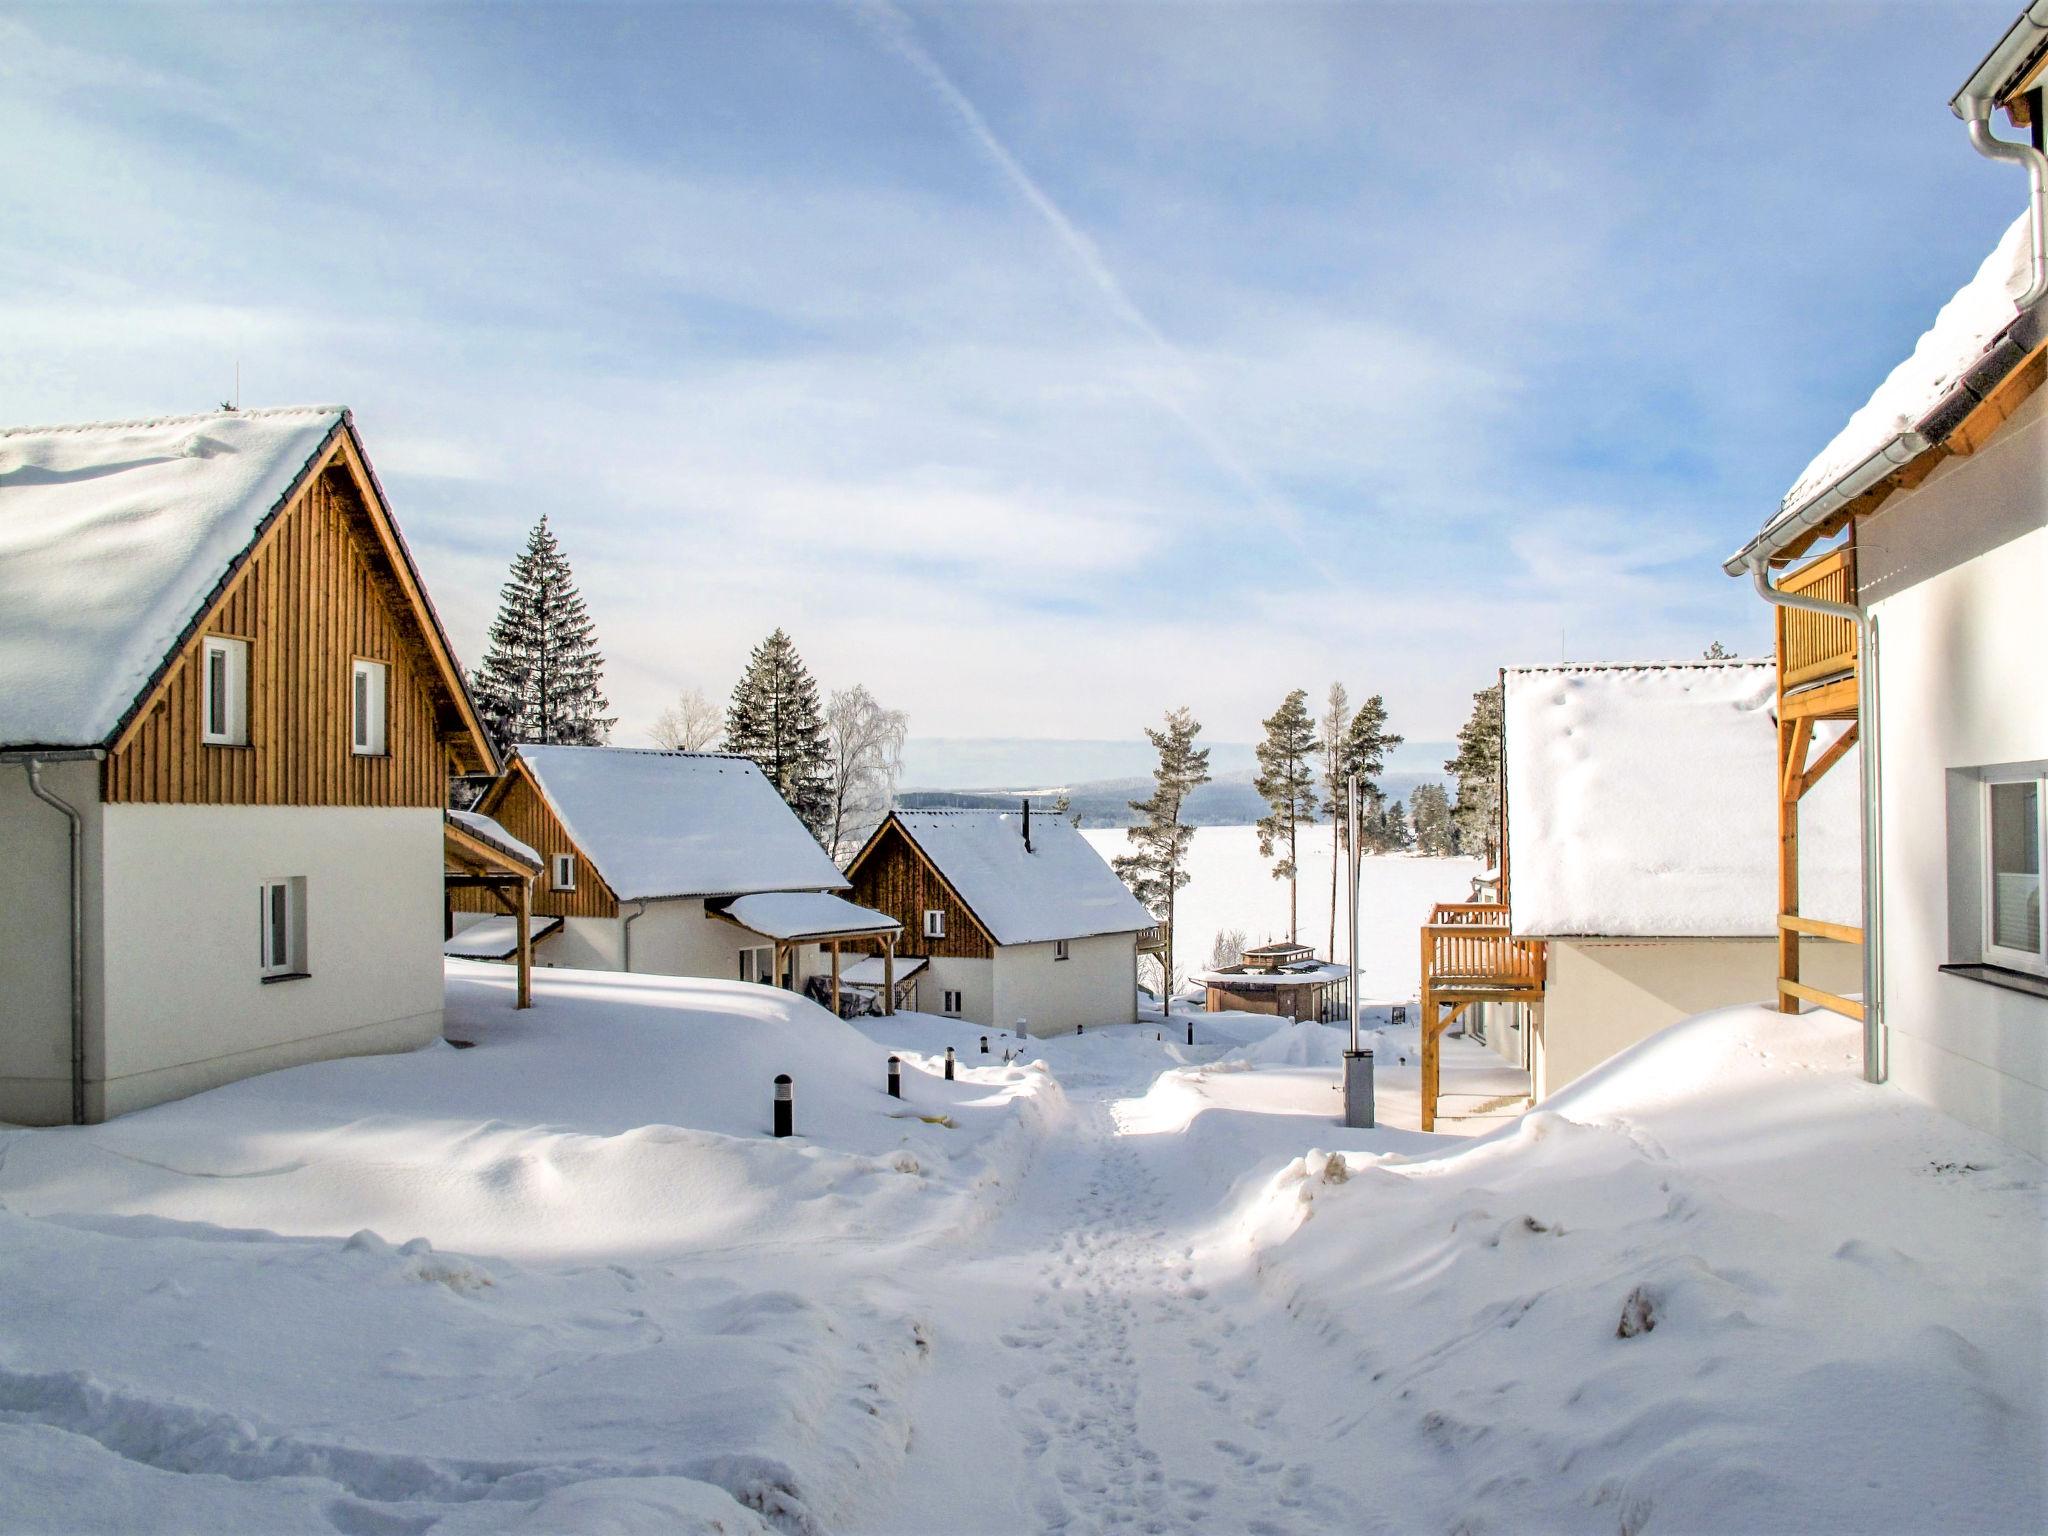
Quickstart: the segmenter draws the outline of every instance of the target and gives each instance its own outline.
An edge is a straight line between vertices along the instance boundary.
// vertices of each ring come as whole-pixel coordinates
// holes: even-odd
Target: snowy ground
[[[2045,1519],[2042,1167],[1854,1075],[1851,1027],[1740,1008],[1680,1025],[1497,1133],[1466,1140],[1414,1130],[1412,1030],[1380,1030],[1382,1129],[1335,1126],[1338,1030],[1204,1014],[1191,1049],[1175,1019],[1028,1043],[1043,1069],[980,1056],[978,1028],[920,1015],[849,1028],[799,1000],[742,985],[543,972],[531,1014],[507,1010],[503,968],[452,964],[452,1015],[480,1047],[297,1068],[95,1128],[0,1135],[0,1531],[791,1532],[1480,1532],[2039,1531]],[[799,1139],[764,1136],[774,1071],[797,1077]],[[887,1050],[906,1055],[906,1099],[880,1093]],[[945,1044],[961,1050],[960,1080],[937,1075]]]
[[[1191,883],[1176,897],[1177,965],[1188,973],[1206,968],[1216,933],[1227,928],[1242,929],[1252,944],[1288,937],[1288,885],[1271,877],[1271,862],[1259,856],[1256,830],[1248,825],[1195,828],[1190,855]],[[1368,857],[1361,861],[1360,952],[1363,996],[1399,1001],[1416,997],[1419,987],[1418,930],[1435,902],[1467,900],[1481,863],[1470,858]],[[1321,825],[1305,828],[1300,849],[1299,934],[1320,953],[1330,953],[1332,828]],[[1128,851],[1131,845],[1123,828],[1096,828],[1082,834],[1107,860]],[[1339,894],[1336,957],[1345,956],[1344,911]]]

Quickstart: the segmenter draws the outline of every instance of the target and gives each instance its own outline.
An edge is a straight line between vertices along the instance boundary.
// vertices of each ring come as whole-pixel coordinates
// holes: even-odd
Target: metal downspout
[[[631,973],[631,925],[646,913],[647,903],[645,899],[638,901],[636,911],[630,915],[621,918],[622,945],[622,971]]]
[[[1984,158],[2016,163],[2026,167],[2030,185],[2029,207],[2032,244],[2029,287],[2015,302],[2023,312],[2048,293],[2048,156],[2032,145],[1998,139],[1990,132],[1990,115],[1994,108],[1991,102],[1971,102],[1966,123],[1972,147]]]
[[[42,784],[39,760],[31,756],[23,760],[29,787],[36,797],[65,815],[69,824],[70,988],[71,1124],[86,1124],[84,982],[83,945],[83,832],[81,812]]]
[[[1858,714],[1863,878],[1863,990],[1864,1080],[1879,1085],[1888,1079],[1888,1061],[1883,1022],[1882,971],[1883,905],[1881,842],[1881,791],[1878,708],[1878,623],[1864,607],[1779,591],[1769,580],[1767,559],[1759,558],[1750,566],[1758,594],[1771,605],[1847,619],[1856,624],[1858,633]]]

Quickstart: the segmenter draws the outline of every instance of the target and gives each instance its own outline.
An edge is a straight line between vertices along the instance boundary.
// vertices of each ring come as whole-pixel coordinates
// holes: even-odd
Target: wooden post
[[[794,990],[793,962],[789,946],[778,940],[773,945],[773,958],[776,985],[786,990]]]
[[[884,969],[885,984],[884,993],[884,1014],[892,1017],[895,1012],[895,970],[894,965],[896,938],[893,934],[885,938]]]
[[[836,939],[831,942],[831,1006],[835,1016],[841,1016],[841,943]]]
[[[516,965],[517,973],[516,1008],[523,1010],[531,1007],[531,986],[532,952],[531,933],[532,883],[530,878],[521,878],[517,884],[516,911]]]
[[[1434,1131],[1437,1081],[1437,1060],[1435,1040],[1431,1027],[1437,1007],[1431,981],[1434,943],[1434,936],[1425,924],[1421,937],[1421,970],[1420,1026],[1421,1046],[1418,1071],[1419,1077],[1420,1122],[1423,1132]]]
[[[1799,785],[1813,722],[1805,718],[1787,722],[1784,717],[1788,609],[1776,609],[1776,674],[1778,699],[1777,816],[1779,848],[1777,900],[1778,916],[1798,914],[1799,907],[1798,849]],[[1800,936],[1774,920],[1777,942],[1778,977],[1781,983],[1797,984],[1800,978]],[[1774,1000],[1779,1012],[1797,1013],[1799,1005],[1795,997],[1780,987]]]

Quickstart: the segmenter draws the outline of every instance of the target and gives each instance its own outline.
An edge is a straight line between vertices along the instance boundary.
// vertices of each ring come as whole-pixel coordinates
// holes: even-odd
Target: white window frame
[[[943,909],[924,909],[923,934],[924,938],[943,940],[945,936],[945,913]]]
[[[574,893],[576,889],[576,856],[572,853],[555,853],[550,856],[550,891],[565,893]]]
[[[942,1012],[948,1016],[959,1016],[963,1010],[963,993],[957,990],[942,990]]]
[[[1995,942],[1994,842],[1992,822],[1992,795],[1997,787],[2031,783],[2035,786],[2037,863],[2045,865],[2040,876],[2048,882],[2048,775],[2036,773],[2000,774],[1988,774],[1980,789],[1980,848],[1982,952],[1984,962],[2037,975],[2048,975],[2048,905],[2044,909],[2036,929],[2036,947],[2031,951],[2012,948]]]
[[[739,980],[772,987],[777,983],[774,974],[774,945],[742,947],[739,956]]]
[[[1054,959],[1055,963],[1068,961],[1070,957],[1070,941],[1064,939],[1054,940]]]
[[[241,747],[248,744],[248,701],[249,641],[232,636],[207,635],[202,639],[200,704],[202,744]],[[220,704],[221,727],[216,729],[216,703]]]
[[[356,756],[388,756],[388,701],[390,668],[387,663],[359,657],[353,662],[351,684],[352,754]]]
[[[265,880],[259,886],[259,977],[265,981],[289,979],[309,974],[306,958],[306,882],[304,877],[281,877]]]

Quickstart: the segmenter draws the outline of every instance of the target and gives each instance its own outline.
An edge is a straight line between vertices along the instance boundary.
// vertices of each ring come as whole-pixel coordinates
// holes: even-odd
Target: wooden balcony
[[[1776,610],[1782,689],[1788,693],[1845,677],[1851,680],[1851,697],[1857,656],[1857,629],[1855,623],[1845,618],[1784,608]],[[1853,549],[1846,546],[1785,575],[1777,584],[1782,591],[1840,603],[1855,601]]]
[[[1441,1035],[1475,1002],[1540,1002],[1547,972],[1547,947],[1542,941],[1520,940],[1512,936],[1507,905],[1498,903],[1438,903],[1421,931],[1422,1049],[1421,1074],[1421,1124],[1424,1131],[1434,1130],[1441,1079]]]

